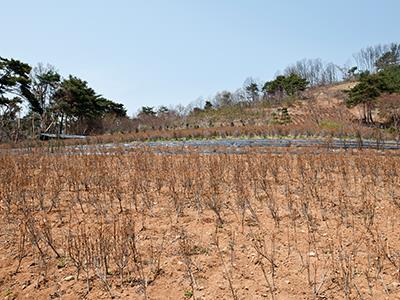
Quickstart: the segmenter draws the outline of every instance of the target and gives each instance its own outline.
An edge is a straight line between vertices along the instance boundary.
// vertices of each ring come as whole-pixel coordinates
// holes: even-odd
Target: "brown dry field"
[[[103,155],[33,153],[29,154],[0,154],[0,296],[6,299],[292,299],[400,299],[400,156],[372,151],[352,151],[263,154],[257,153],[208,155],[195,153],[180,155],[159,155],[155,153],[136,151]]]

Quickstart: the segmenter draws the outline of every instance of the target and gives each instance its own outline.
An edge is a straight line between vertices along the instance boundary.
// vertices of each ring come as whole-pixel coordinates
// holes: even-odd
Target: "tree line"
[[[362,52],[366,59],[368,69],[361,71],[358,75],[358,84],[348,92],[349,96],[346,104],[350,107],[361,105],[363,109],[363,121],[367,124],[373,124],[374,122],[372,111],[376,105],[379,98],[383,95],[400,94],[400,45],[392,44],[390,48],[385,48],[388,50],[380,54],[380,56],[373,56],[376,58],[372,66],[369,59],[376,52],[370,52],[370,55],[367,55],[368,52]],[[381,114],[398,128],[400,124],[400,115],[399,111],[400,105],[400,97],[395,98],[391,97],[382,97],[380,105]]]
[[[200,98],[188,105],[183,111],[187,114],[201,110],[211,109],[209,108],[217,109],[234,105],[251,105],[258,102],[263,101],[273,104],[279,103],[288,98],[298,97],[304,89],[315,87],[329,85],[342,82],[358,80],[363,72],[377,73],[380,69],[379,65],[385,64],[385,60],[393,60],[394,49],[399,49],[399,44],[393,43],[386,45],[378,45],[365,48],[353,55],[353,64],[339,65],[331,62],[325,63],[320,59],[302,59],[286,67],[283,71],[278,73],[273,80],[263,81],[256,80],[251,77],[245,80],[242,87],[233,91],[223,90],[210,97],[204,98]]]
[[[392,43],[385,45],[378,45],[365,48],[353,55],[354,64],[341,66],[331,63],[325,63],[320,59],[304,59],[290,65],[276,75],[274,79],[262,82],[249,78],[244,82],[243,87],[232,92],[225,90],[218,92],[212,97],[201,99],[186,106],[179,105],[172,107],[161,106],[157,108],[149,106],[141,107],[135,117],[128,118],[125,107],[96,93],[85,81],[75,76],[62,77],[53,66],[40,64],[33,68],[29,65],[18,60],[0,57],[0,141],[15,141],[29,137],[37,137],[41,132],[62,133],[97,134],[109,132],[167,128],[181,126],[185,123],[186,116],[202,111],[216,110],[234,105],[249,106],[262,102],[278,104],[285,100],[297,98],[308,88],[322,86],[350,80],[359,82],[348,94],[347,106],[352,107],[360,104],[363,109],[363,123],[374,124],[372,111],[380,98],[386,99],[380,106],[383,115],[400,126],[400,115],[396,97],[382,97],[391,94],[400,93],[400,44]],[[27,109],[22,117],[24,104]]]
[[[400,44],[393,43],[385,45],[378,45],[365,48],[353,55],[353,65],[337,65],[333,63],[323,63],[321,59],[304,59],[288,66],[272,80],[261,82],[249,77],[244,83],[242,87],[233,92],[225,90],[216,93],[213,97],[201,98],[185,107],[179,106],[167,109],[164,105],[158,108],[145,106],[140,109],[137,116],[141,123],[156,129],[161,124],[166,124],[170,121],[201,112],[206,113],[212,110],[216,110],[237,105],[242,106],[256,105],[260,102],[266,102],[272,104],[279,104],[286,100],[301,97],[302,92],[309,88],[349,81],[360,81],[357,85],[349,91],[346,103],[349,108],[360,104],[363,109],[362,123],[374,124],[372,111],[378,103],[381,113],[393,124],[397,119],[395,127],[400,129],[400,112],[400,104],[396,97],[383,97],[384,101],[377,101],[382,95],[398,93],[398,67],[400,59]]]
[[[11,59],[0,57],[0,141],[15,141],[29,137],[36,137],[42,132],[63,133],[67,132],[88,134],[102,132],[102,122],[105,117],[120,118],[125,118],[127,113],[125,107],[96,93],[85,81],[75,76],[70,75],[63,79],[53,66],[40,64],[33,68],[28,64],[15,59]],[[24,106],[28,109],[21,118]]]

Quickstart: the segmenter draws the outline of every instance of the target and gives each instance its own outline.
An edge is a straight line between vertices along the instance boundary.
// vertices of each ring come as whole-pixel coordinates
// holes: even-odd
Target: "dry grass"
[[[296,124],[290,123],[286,125],[259,125],[233,126],[227,126],[208,128],[175,129],[165,130],[152,130],[133,133],[124,133],[96,136],[91,136],[84,140],[55,140],[46,142],[34,140],[24,141],[13,144],[0,144],[0,150],[15,148],[46,148],[51,149],[62,148],[69,145],[93,145],[109,143],[120,143],[140,141],[174,140],[228,138],[292,137],[303,138],[315,138],[328,139],[333,138],[346,139],[350,138],[354,139],[385,140],[400,140],[400,136],[398,132],[364,126],[360,124],[339,121],[329,115],[326,116],[317,112],[310,110],[310,115],[300,116],[302,118],[308,118],[306,123],[301,122]],[[299,118],[296,114],[292,119]]]
[[[204,155],[195,153],[184,155],[158,155],[148,152],[136,151],[128,154],[96,155],[71,155],[38,153],[29,155],[0,155],[0,226],[0,289],[2,296],[10,298],[53,298],[74,299],[81,298],[182,299],[186,298],[205,299],[379,299],[400,297],[400,218],[400,180],[399,175],[400,159],[396,156],[383,156],[373,151],[308,154],[281,154]]]

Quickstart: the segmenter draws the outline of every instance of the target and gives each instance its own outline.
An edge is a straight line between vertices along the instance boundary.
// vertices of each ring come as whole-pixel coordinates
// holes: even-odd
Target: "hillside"
[[[206,111],[202,110],[192,114],[186,119],[190,127],[212,127],[237,126],[256,125],[260,126],[271,125],[279,123],[284,123],[289,126],[294,125],[302,125],[306,124],[337,121],[339,123],[347,123],[356,121],[359,117],[357,109],[348,109],[345,104],[345,91],[356,85],[356,83],[352,82],[323,87],[315,88],[306,91],[300,98],[283,101],[280,103],[276,103],[265,101],[250,105],[234,105]],[[279,116],[276,116],[282,108],[286,108],[290,118],[285,122],[279,122]]]

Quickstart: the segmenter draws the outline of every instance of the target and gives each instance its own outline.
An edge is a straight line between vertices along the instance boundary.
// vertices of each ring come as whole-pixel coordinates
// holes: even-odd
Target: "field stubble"
[[[94,299],[106,298],[151,299],[386,299],[400,296],[400,178],[400,157],[377,155],[377,151],[369,151],[308,154],[273,154],[259,153],[206,155],[197,153],[162,155],[136,150],[129,153],[114,153],[106,155],[49,155],[44,153],[0,155],[0,186],[0,288],[3,298]]]

